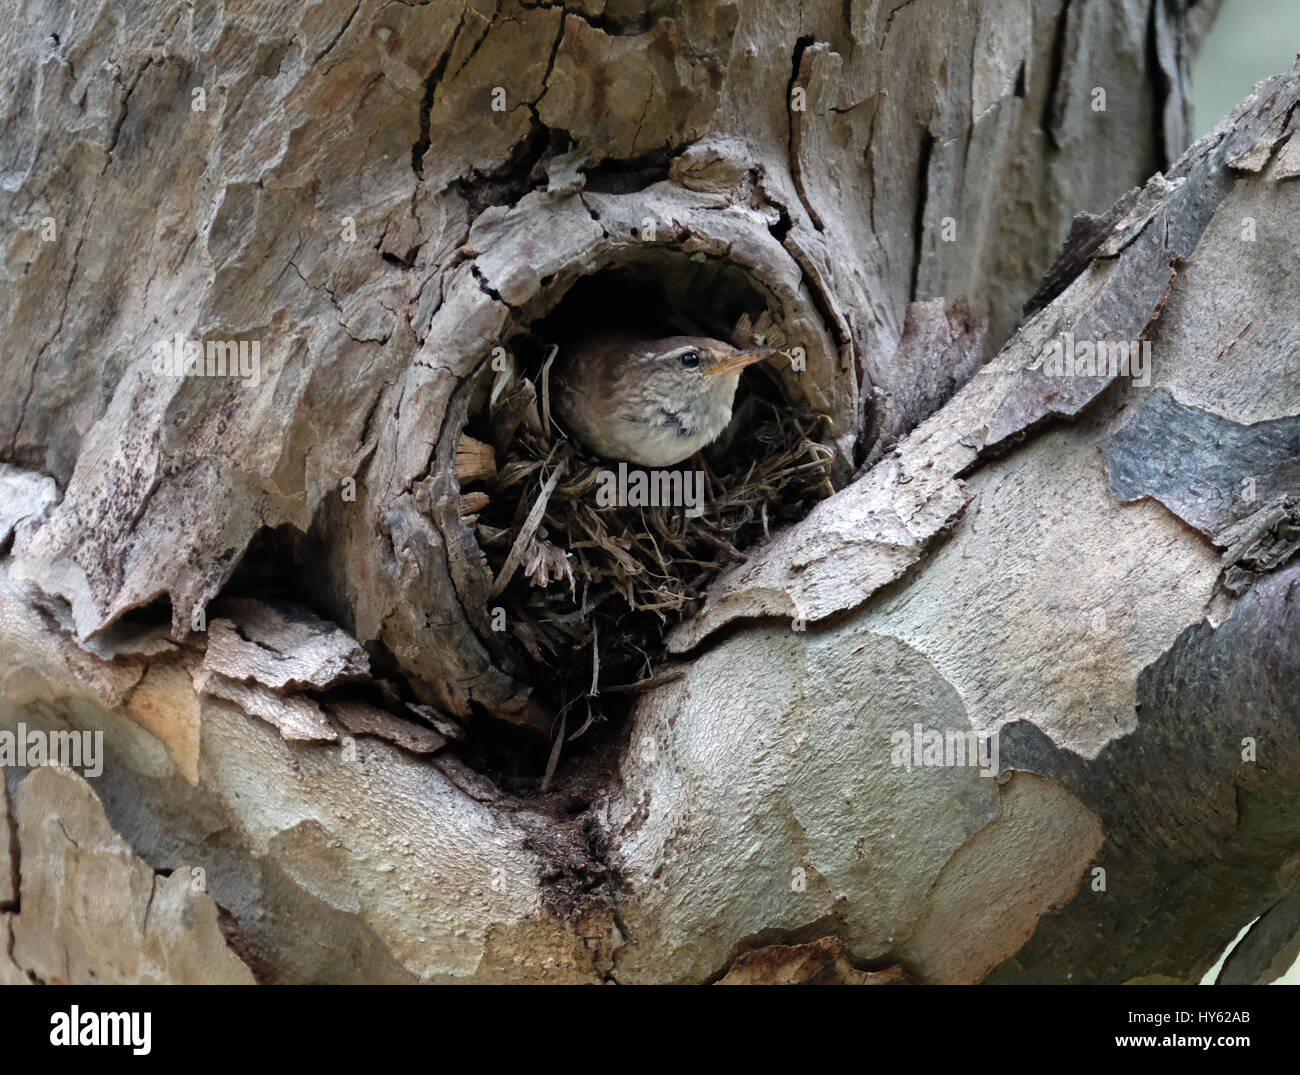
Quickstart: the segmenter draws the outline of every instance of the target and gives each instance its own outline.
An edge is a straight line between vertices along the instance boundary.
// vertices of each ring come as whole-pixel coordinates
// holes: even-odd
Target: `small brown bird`
[[[778,352],[764,348],[742,351],[714,338],[689,336],[643,339],[617,334],[601,334],[564,351],[551,378],[553,404],[565,425],[588,447],[603,457],[662,468],[682,462],[718,437],[730,421],[741,370]]]

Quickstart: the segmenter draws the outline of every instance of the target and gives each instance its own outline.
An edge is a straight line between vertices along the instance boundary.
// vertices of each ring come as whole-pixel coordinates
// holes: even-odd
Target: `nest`
[[[531,377],[502,368],[462,437],[457,455],[462,514],[474,528],[492,579],[492,602],[506,609],[506,627],[526,655],[536,695],[563,720],[575,703],[586,702],[569,725],[575,739],[608,713],[596,699],[603,693],[622,697],[665,680],[652,675],[666,629],[694,611],[710,580],[727,564],[744,560],[743,551],[777,526],[804,517],[813,504],[833,492],[830,480],[833,451],[821,442],[829,419],[802,404],[788,402],[775,373],[757,365],[743,378],[728,431],[704,452],[707,474],[703,514],[691,518],[685,506],[598,507],[598,487],[619,464],[591,455],[550,418],[548,363],[543,361]],[[683,482],[694,468],[689,461],[679,466]]]

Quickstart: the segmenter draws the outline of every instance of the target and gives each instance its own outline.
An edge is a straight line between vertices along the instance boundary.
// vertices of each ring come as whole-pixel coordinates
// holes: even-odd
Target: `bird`
[[[556,413],[573,436],[599,456],[650,467],[670,467],[687,459],[715,440],[729,423],[742,369],[778,353],[768,348],[741,350],[723,341],[704,336],[672,336],[648,340],[612,331],[580,339],[558,355],[551,381]]]

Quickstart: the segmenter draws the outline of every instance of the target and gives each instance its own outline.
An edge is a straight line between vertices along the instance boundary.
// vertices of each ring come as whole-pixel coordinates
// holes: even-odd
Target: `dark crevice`
[[[527,134],[513,148],[508,159],[497,167],[484,172],[474,171],[453,181],[448,188],[464,200],[468,209],[468,218],[473,221],[487,208],[497,206],[513,206],[532,190],[546,185],[548,179],[546,166],[551,159],[572,150],[572,140],[567,131],[552,128],[543,122],[537,110],[537,101],[524,101],[522,105],[530,111],[530,125]],[[544,95],[564,34],[563,21],[551,45],[547,68],[541,83]],[[430,145],[427,120],[422,131],[424,150]]]
[[[561,18],[558,32],[551,46],[546,70],[541,80],[541,92],[536,100],[527,103],[536,121],[540,123],[541,121],[536,108],[537,104],[545,94],[558,56],[559,49],[565,37],[565,20]]]
[[[511,306],[487,280],[475,262],[471,267],[472,274],[481,291],[495,301],[507,307],[517,314],[516,308]]]
[[[463,57],[456,70],[451,72],[446,76],[453,80],[470,64],[490,35],[493,25],[490,21],[483,29],[480,35],[471,47],[468,53]],[[457,29],[456,35],[458,39],[460,31],[464,24],[464,15]],[[508,16],[504,16],[503,21],[514,21]],[[466,11],[470,10],[467,6]]]
[[[852,351],[853,345],[851,337],[835,313],[833,301],[819,284],[817,275],[809,264],[807,256],[797,248],[788,246],[785,241],[793,226],[793,222],[787,207],[769,193],[764,192],[764,198],[767,204],[776,209],[778,216],[776,221],[768,225],[769,233],[785,247],[799,268],[820,321],[831,335],[839,352]],[[859,445],[859,451],[865,453],[867,447]]]
[[[792,220],[785,206],[777,204],[776,208],[778,213],[778,220],[768,228],[770,233],[778,242],[783,244],[792,227]]]
[[[1057,110],[1061,105],[1064,89],[1062,82],[1066,37],[1072,0],[1063,0],[1055,25],[1048,76],[1049,82],[1039,125],[1054,148],[1061,149],[1055,131]]]
[[[650,0],[642,10],[637,10],[635,5],[629,6],[627,11],[616,13],[606,11],[598,14],[571,10],[562,4],[540,3],[525,3],[520,5],[527,9],[549,9],[558,7],[566,18],[571,17],[579,20],[611,37],[630,37],[639,36],[652,30],[657,23],[666,18],[680,17],[682,13],[682,0]]]
[[[0,911],[10,911],[16,913],[20,910],[20,874],[19,863],[20,849],[16,815],[13,799],[9,795],[8,787],[3,775],[0,773],[0,796],[7,796],[7,832],[0,834],[0,839],[8,840],[11,873],[10,882],[14,896],[12,902],[0,902]]]
[[[592,193],[624,194],[638,192],[658,182],[667,180],[673,153],[664,147],[628,160],[607,160],[589,169],[584,170],[586,178],[584,189]]]
[[[814,43],[815,39],[812,35],[804,35],[797,39],[792,53],[791,64],[791,74],[787,84],[785,103],[788,121],[787,142],[787,163],[796,194],[817,231],[824,231],[824,227],[818,215],[814,210],[805,192],[795,141],[796,125],[796,114],[792,106],[792,96],[798,80],[804,52]]]
[[[431,145],[430,126],[430,117],[437,86],[445,71],[460,30],[458,26],[445,51],[425,80],[424,89],[419,111],[418,124],[419,135],[412,149],[412,168],[418,178],[423,179],[423,157]]]
[[[497,206],[513,206],[534,188],[546,185],[544,162],[550,157],[565,151],[568,145],[567,136],[563,132],[553,131],[534,118],[526,136],[516,144],[508,160],[498,168],[484,173],[474,171],[467,177],[454,180],[448,188],[467,204],[469,220],[474,220],[487,208]]]
[[[1156,155],[1156,170],[1166,172],[1171,164],[1168,153],[1169,140],[1165,125],[1165,114],[1168,103],[1176,89],[1171,80],[1170,74],[1163,67],[1160,57],[1157,7],[1163,0],[1151,0],[1148,12],[1146,51],[1146,63],[1152,83],[1153,103],[1151,114],[1151,136]]]
[[[927,127],[921,142],[917,166],[917,182],[915,196],[915,211],[913,225],[914,251],[909,296],[910,301],[916,301],[918,297],[919,274],[924,251],[925,223],[925,215],[928,197],[930,166],[936,139]]]
[[[791,74],[787,83],[786,94],[786,105],[789,110],[792,93],[798,78],[802,57],[807,48],[814,44],[816,38],[812,35],[803,35],[797,39],[792,52],[791,67]],[[790,113],[791,121],[793,123],[793,113]]]
[[[105,152],[111,156],[117,146],[121,131],[128,114],[129,100],[145,73],[155,61],[150,57],[140,68],[125,91],[121,107],[121,113],[114,126]],[[111,162],[105,164],[105,172]]]

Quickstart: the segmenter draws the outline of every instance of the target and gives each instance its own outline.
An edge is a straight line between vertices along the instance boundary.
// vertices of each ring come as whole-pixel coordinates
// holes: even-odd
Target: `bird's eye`
[[[683,353],[680,358],[682,365],[687,368],[697,368],[700,364],[700,357],[698,353],[693,351],[688,351]]]

